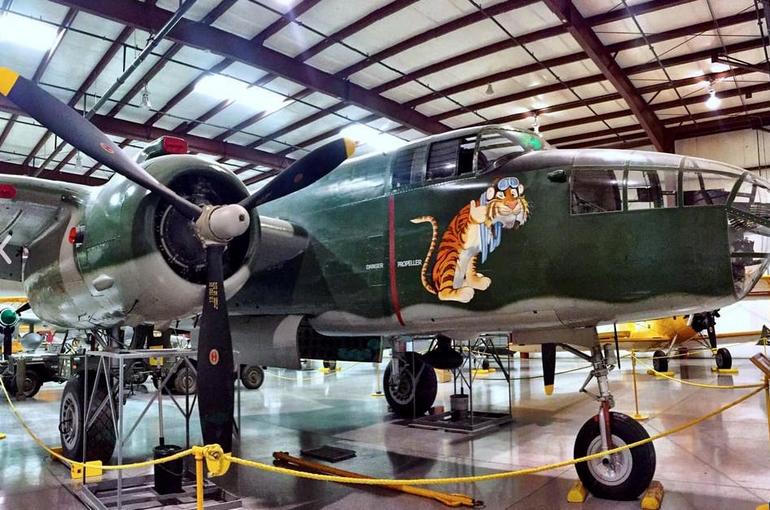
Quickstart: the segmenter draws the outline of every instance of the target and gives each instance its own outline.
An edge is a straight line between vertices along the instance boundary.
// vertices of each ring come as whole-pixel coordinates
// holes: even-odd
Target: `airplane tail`
[[[410,220],[411,222],[416,224],[429,222],[432,227],[432,239],[427,253],[422,265],[421,272],[421,280],[424,287],[428,292],[435,295],[437,292],[435,287],[428,277],[428,269],[438,238],[438,224],[435,218],[431,216],[420,216]]]

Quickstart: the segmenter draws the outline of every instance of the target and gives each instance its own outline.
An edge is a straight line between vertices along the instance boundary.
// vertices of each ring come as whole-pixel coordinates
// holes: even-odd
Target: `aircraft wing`
[[[89,188],[85,186],[24,176],[8,175],[0,175],[0,279],[6,280],[19,281],[21,277],[22,251],[24,247],[29,247],[64,219],[68,218],[90,193]]]

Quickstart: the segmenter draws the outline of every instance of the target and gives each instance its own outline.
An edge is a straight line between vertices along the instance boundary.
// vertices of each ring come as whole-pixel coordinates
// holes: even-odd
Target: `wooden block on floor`
[[[444,383],[451,382],[452,380],[452,375],[451,371],[447,370],[439,369],[435,369],[436,374],[438,382],[440,383]]]
[[[717,373],[719,375],[736,375],[740,372],[737,368],[725,369],[720,369],[716,367],[712,367],[711,370],[713,373]]]
[[[646,374],[654,376],[657,378],[666,378],[663,376],[674,377],[675,373],[671,371],[663,372],[656,372],[653,370],[649,369]]]
[[[86,462],[85,467],[86,471],[85,474],[86,478],[102,476],[103,472],[102,465],[102,461],[92,461]],[[83,470],[84,466],[79,464],[74,464],[70,466],[71,470],[71,479],[81,479],[83,476]]]
[[[641,510],[660,510],[662,500],[664,496],[664,489],[662,484],[658,481],[653,481],[643,496],[641,502]]]
[[[567,499],[568,503],[582,503],[586,500],[588,493],[587,489],[583,485],[578,479],[572,486],[568,492]]]

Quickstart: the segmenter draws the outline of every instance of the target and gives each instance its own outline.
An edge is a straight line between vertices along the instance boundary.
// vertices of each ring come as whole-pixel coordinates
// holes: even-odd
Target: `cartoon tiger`
[[[479,255],[483,264],[487,257],[500,243],[503,228],[508,229],[517,228],[525,223],[529,216],[529,205],[523,191],[523,187],[516,177],[507,177],[499,180],[482,194],[478,202],[473,200],[455,215],[443,235],[438,250],[432,273],[433,282],[428,280],[428,269],[438,238],[439,229],[437,220],[431,216],[419,216],[410,221],[415,224],[429,222],[432,226],[432,239],[421,269],[421,280],[424,287],[429,293],[437,295],[439,300],[467,303],[473,298],[476,290],[485,290],[491,285],[491,279],[476,271]]]

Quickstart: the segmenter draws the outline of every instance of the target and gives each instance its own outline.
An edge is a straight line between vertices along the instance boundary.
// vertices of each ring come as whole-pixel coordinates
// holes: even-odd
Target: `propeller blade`
[[[341,138],[334,140],[315,149],[282,171],[271,181],[258,191],[241,201],[239,205],[249,210],[269,201],[282,197],[312,184],[332,171],[355,152],[355,144],[351,139]]]
[[[206,247],[207,269],[207,281],[200,324],[197,359],[198,391],[198,404],[204,444],[219,444],[225,452],[232,452],[233,413],[234,409],[234,367],[232,343],[223,278],[223,245],[214,245]]]
[[[552,343],[546,343],[541,345],[541,353],[543,369],[544,388],[546,395],[550,395],[553,393],[555,376],[556,354],[556,344]]]
[[[195,221],[202,212],[199,207],[183,198],[161,183],[130,158],[102,132],[89,121],[74,110],[41,88],[36,84],[7,68],[0,68],[0,94],[6,97],[55,134],[80,151],[139,185],[153,192],[157,193],[173,205],[187,218]]]

